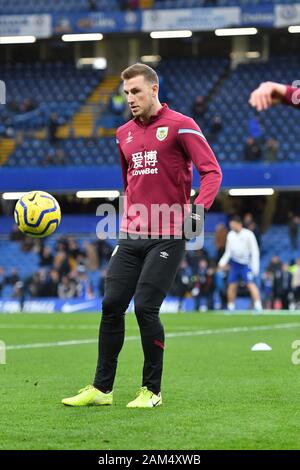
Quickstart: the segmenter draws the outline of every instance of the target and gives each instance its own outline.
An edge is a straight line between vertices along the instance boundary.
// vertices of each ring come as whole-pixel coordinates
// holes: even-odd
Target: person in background
[[[293,266],[292,275],[291,285],[293,292],[296,308],[299,308],[300,298],[300,258],[297,258],[295,265]]]
[[[202,96],[200,95],[196,96],[196,97],[192,107],[192,113],[194,120],[198,123],[199,120],[204,116],[206,109],[205,98]]]
[[[182,311],[183,307],[183,303],[186,296],[189,291],[190,291],[191,285],[192,270],[188,263],[186,259],[183,259],[181,263],[173,284],[171,294],[172,295],[178,298],[179,303],[178,304],[178,312]]]
[[[299,226],[300,220],[299,216],[294,216],[293,212],[289,212],[288,217],[289,239],[290,237],[291,248],[295,250],[298,248],[298,240]]]
[[[209,133],[209,137],[208,135],[209,140],[214,141],[221,130],[222,130],[223,126],[222,119],[220,115],[215,115],[212,119],[210,126]]]
[[[0,296],[1,298],[3,288],[5,284],[5,271],[3,267],[1,265],[0,267]]]
[[[52,266],[54,258],[52,254],[51,249],[48,247],[41,247],[41,250],[39,254],[40,258],[40,267],[47,266]]]
[[[198,268],[196,274],[192,278],[193,286],[192,293],[195,303],[195,310],[198,311],[200,307],[202,310],[213,310],[213,305],[214,281],[214,270],[208,266],[208,261],[204,259],[199,261]],[[204,297],[206,304],[201,306],[201,301]]]
[[[281,297],[282,309],[289,309],[291,304],[293,300],[292,283],[292,275],[289,270],[289,265],[288,263],[284,263],[282,267],[281,292]]]
[[[50,116],[49,122],[48,133],[48,137],[49,141],[51,144],[55,144],[57,141],[57,132],[59,124],[58,121],[58,117],[56,113],[52,113]]]
[[[250,213],[246,213],[243,218],[243,223],[244,227],[252,231],[254,234],[256,238],[259,248],[261,247],[261,234],[258,226],[254,220],[253,215]]]
[[[225,249],[227,234],[228,234],[228,230],[223,222],[216,225],[215,236],[215,247],[217,251],[217,259],[216,261],[218,262],[224,253]]]
[[[244,157],[245,161],[247,161],[251,162],[260,160],[262,154],[261,149],[258,143],[256,143],[253,137],[248,137],[244,147]]]
[[[269,138],[266,143],[265,154],[265,161],[269,163],[273,163],[277,161],[278,154],[279,148],[279,141],[274,138]]]
[[[254,233],[243,227],[242,221],[239,216],[233,216],[230,222],[230,231],[227,237],[225,253],[220,260],[218,265],[220,269],[224,269],[229,262],[228,291],[228,303],[227,308],[231,311],[235,309],[235,302],[238,283],[241,279],[246,285],[252,298],[255,310],[262,311],[262,306],[259,291],[253,279],[259,275],[259,268],[260,256],[259,249]]]
[[[69,279],[68,275],[63,275],[61,281],[58,285],[58,297],[61,299],[65,299],[74,298],[76,295],[76,291],[77,287],[76,283],[73,279]]]

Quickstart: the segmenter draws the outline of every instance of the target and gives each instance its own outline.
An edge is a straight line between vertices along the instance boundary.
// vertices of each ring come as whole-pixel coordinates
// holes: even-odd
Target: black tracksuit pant
[[[123,346],[125,329],[124,316],[130,302],[134,296],[135,314],[139,325],[144,356],[142,386],[147,386],[149,390],[157,394],[160,390],[163,364],[164,338],[164,330],[159,318],[159,312],[161,305],[171,286],[183,257],[185,248],[185,239],[164,239],[120,239],[119,243],[115,249],[110,260],[106,277],[99,337],[99,354],[94,386],[104,392],[112,390],[117,366],[118,356]]]

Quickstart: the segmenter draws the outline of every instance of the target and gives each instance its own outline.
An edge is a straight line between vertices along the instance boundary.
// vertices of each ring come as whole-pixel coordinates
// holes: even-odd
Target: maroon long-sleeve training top
[[[126,123],[117,130],[117,143],[120,154],[125,192],[125,208],[120,231],[152,235],[175,235],[180,233],[184,217],[183,208],[189,204],[192,181],[192,162],[200,174],[201,183],[199,194],[194,204],[202,204],[206,210],[210,208],[218,192],[222,178],[221,170],[214,154],[200,129],[193,119],[172,110],[165,103],[156,115],[152,117],[146,125],[137,118]],[[163,204],[169,208],[174,205],[181,207],[181,211],[175,210],[168,223],[161,220],[157,223],[157,205]],[[141,207],[141,203],[148,210],[146,215]]]
[[[294,107],[300,107],[300,89],[289,85],[287,85],[286,93],[285,94],[283,99],[284,103],[290,105]]]

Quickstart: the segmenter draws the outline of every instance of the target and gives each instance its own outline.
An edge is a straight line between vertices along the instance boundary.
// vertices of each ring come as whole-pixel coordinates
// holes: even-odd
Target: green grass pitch
[[[120,356],[115,389],[115,400],[112,407],[69,408],[60,404],[61,398],[72,395],[93,380],[96,360],[99,314],[51,315],[26,314],[12,315],[0,315],[0,339],[7,344],[6,364],[0,365],[1,398],[0,413],[0,449],[74,449],[121,450],[246,449],[300,449],[300,366],[292,363],[292,343],[300,338],[300,316],[263,314],[259,316],[242,314],[226,315],[206,313],[161,315],[167,333],[163,384],[163,406],[155,409],[139,410],[126,410],[126,403],[133,399],[140,384],[142,356],[139,334],[134,315],[128,314],[126,321],[126,341]],[[250,347],[259,342],[267,342],[273,349],[268,352],[252,352]]]

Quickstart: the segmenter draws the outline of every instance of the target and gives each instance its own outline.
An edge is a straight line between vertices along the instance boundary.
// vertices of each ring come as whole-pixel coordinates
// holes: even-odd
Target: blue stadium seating
[[[272,58],[267,62],[260,62],[241,64],[234,70],[230,70],[228,59],[174,59],[162,61],[157,71],[163,80],[163,86],[168,103],[174,109],[188,115],[192,115],[192,106],[196,96],[201,95],[207,98],[207,110],[198,123],[209,138],[212,118],[217,115],[221,116],[223,125],[222,129],[210,143],[220,162],[239,163],[244,160],[244,145],[250,132],[249,120],[255,118],[255,113],[248,103],[250,93],[259,83],[270,79],[284,83],[292,83],[297,77],[300,66],[300,59],[295,56],[279,58]],[[277,139],[279,143],[278,161],[300,162],[300,143],[294,136],[299,134],[299,111],[290,107],[278,106],[259,116],[262,133],[260,141],[264,152],[266,140],[272,137]],[[65,73],[61,64],[51,65],[43,65],[45,71],[43,88],[35,89],[35,96],[44,96],[49,115],[50,109],[58,111],[56,98],[55,91],[60,92],[56,87],[56,83],[50,76],[53,71],[57,71],[57,81],[60,76],[68,77],[59,83],[66,89],[64,98],[69,100],[66,107],[66,101],[61,102],[61,119],[68,119],[80,104],[75,95],[81,90],[78,99],[83,99],[101,78],[101,74],[91,75],[78,75],[79,85],[71,76],[75,69],[68,65]],[[117,164],[119,160],[114,137],[94,138],[85,139],[62,139],[58,145],[64,151],[65,163],[70,165]],[[17,147],[6,163],[7,166],[34,166],[45,165],[46,155],[55,154],[55,150],[46,140],[27,139]],[[117,125],[115,117],[108,113],[95,123],[99,127],[111,127]],[[90,86],[86,85],[88,79],[92,80]],[[54,158],[51,164],[58,164]],[[28,76],[32,77],[32,67]],[[36,65],[37,70],[42,66]]]
[[[46,158],[50,156],[51,160],[51,165],[62,165],[55,156],[58,148],[62,150],[64,155],[64,164],[77,166],[84,165],[100,165],[104,164],[112,165],[117,163],[119,157],[118,156],[115,140],[115,138],[105,137],[100,138],[94,138],[62,139],[55,149],[48,140],[26,139],[22,145],[18,146],[14,152],[7,161],[6,166],[14,167],[17,166],[47,166]]]
[[[9,63],[1,66],[1,79],[7,83],[7,106],[0,108],[0,119],[2,122],[9,122],[12,127],[16,129],[31,128],[37,128],[46,124],[51,113],[55,112],[58,116],[60,125],[70,119],[78,109],[98,83],[103,79],[104,75],[103,71],[77,69],[74,64],[59,62],[36,62],[32,63]],[[23,103],[25,99],[32,99],[36,106],[34,110],[26,113],[15,112],[10,109],[10,104],[13,100],[19,104]]]
[[[0,0],[0,8],[1,14],[30,14],[53,13],[62,13],[85,12],[90,10],[90,4],[89,0],[41,0],[28,0],[25,2],[22,0],[11,0],[8,2],[5,0]],[[96,10],[107,11],[117,10],[119,7],[119,0],[96,0]]]
[[[92,8],[89,0],[34,0],[27,0],[26,2],[22,0],[0,0],[0,10],[1,14],[31,14],[54,13],[59,13],[86,12],[91,10],[112,12],[119,10],[124,2],[119,0],[95,0],[95,4]],[[295,0],[263,0],[263,2],[259,0],[154,0],[153,5],[153,9],[164,9],[187,8],[206,7],[217,6],[221,7],[236,6],[256,6],[262,3],[267,4],[294,4]]]

